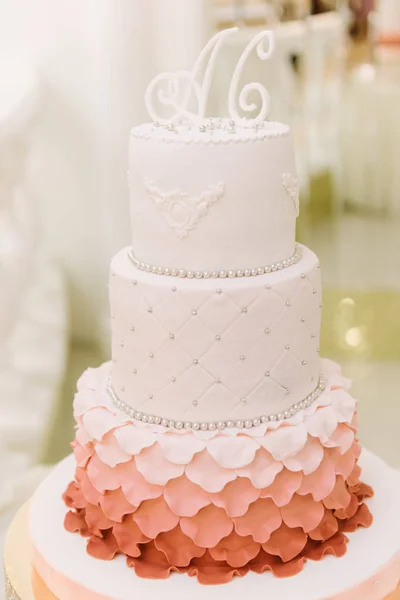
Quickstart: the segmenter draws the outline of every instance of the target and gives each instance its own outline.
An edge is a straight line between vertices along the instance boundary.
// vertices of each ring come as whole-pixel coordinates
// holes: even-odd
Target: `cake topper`
[[[147,88],[145,96],[146,108],[153,121],[165,126],[173,126],[179,122],[204,127],[206,120],[205,116],[208,98],[218,53],[226,39],[238,31],[236,27],[218,32],[206,45],[191,71],[181,71],[159,74],[152,80]],[[239,91],[240,82],[246,62],[251,52],[255,49],[259,58],[264,61],[270,57],[274,49],[274,36],[272,31],[266,30],[257,34],[247,46],[241,56],[234,71],[229,88],[228,99],[228,111],[233,124],[246,128],[256,127],[265,120],[268,114],[270,103],[270,96],[266,89],[260,82],[248,83]],[[261,101],[258,114],[252,118],[248,118],[239,114],[239,109],[244,113],[254,112],[258,108],[255,102],[249,102],[249,94],[258,91]],[[159,108],[155,107],[155,100],[158,100]],[[170,112],[169,116],[165,116],[165,112]],[[205,72],[201,80],[201,72]]]

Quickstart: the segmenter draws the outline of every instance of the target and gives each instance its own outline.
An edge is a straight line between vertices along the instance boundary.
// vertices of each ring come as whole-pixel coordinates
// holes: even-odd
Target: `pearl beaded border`
[[[302,257],[302,249],[300,245],[296,244],[295,251],[293,255],[287,259],[263,267],[241,270],[196,271],[172,268],[157,266],[139,261],[134,255],[132,248],[128,252],[128,256],[132,263],[140,270],[154,274],[175,277],[196,279],[250,277],[253,276],[263,275],[287,268],[299,262]]]
[[[224,430],[225,428],[248,429],[270,422],[287,420],[300,411],[312,405],[326,388],[326,382],[321,375],[318,384],[314,391],[309,394],[304,400],[291,406],[291,407],[280,413],[265,415],[251,419],[229,420],[222,420],[215,422],[195,422],[172,420],[158,416],[150,415],[137,410],[119,399],[112,386],[112,381],[111,376],[108,380],[107,387],[107,392],[111,398],[115,406],[132,419],[146,423],[160,425],[168,429],[203,431],[211,431]]]

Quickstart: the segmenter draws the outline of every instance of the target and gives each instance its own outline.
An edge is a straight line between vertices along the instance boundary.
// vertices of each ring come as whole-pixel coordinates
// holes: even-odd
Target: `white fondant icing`
[[[294,254],[296,214],[289,202],[281,202],[285,192],[282,185],[282,173],[296,173],[292,141],[287,126],[269,123],[265,128],[245,133],[241,130],[232,136],[238,143],[233,142],[226,131],[218,130],[204,134],[198,132],[180,131],[176,134],[147,125],[134,130],[130,143],[130,203],[134,253],[138,260],[155,265],[173,266],[189,270],[222,270],[228,265],[236,269],[256,268],[283,260]],[[212,210],[196,229],[192,230],[189,237],[182,241],[161,216],[154,203],[150,201],[143,183],[146,177],[156,183],[158,189],[165,191],[180,189],[190,197],[196,197],[212,184],[224,181],[225,191],[223,198],[212,206]]]
[[[220,600],[228,595],[233,600],[241,600],[250,593],[256,597],[263,597],[281,600],[381,600],[394,590],[399,583],[398,556],[400,549],[400,521],[398,517],[398,500],[400,493],[400,474],[371,453],[364,451],[359,463],[363,471],[363,480],[374,487],[375,496],[366,501],[374,517],[372,527],[347,534],[349,541],[346,554],[341,558],[327,556],[321,561],[309,561],[301,573],[294,577],[283,579],[275,578],[268,572],[261,575],[250,573],[243,578],[236,578],[225,586],[201,586],[195,579],[182,575],[174,575],[165,580],[151,580],[138,578],[132,569],[127,568],[125,557],[119,556],[113,561],[100,561],[86,554],[85,540],[64,530],[63,521],[67,510],[61,497],[69,482],[74,479],[75,461],[73,457],[66,458],[42,484],[31,501],[30,516],[30,533],[34,547],[46,561],[52,571],[63,575],[69,580],[112,600],[130,600],[134,597],[153,598],[161,596],[167,600],[185,600],[189,597],[193,600]],[[51,571],[42,574],[48,586],[52,580]],[[64,589],[65,596],[59,596],[59,600],[68,600],[68,589]]]
[[[121,400],[148,414],[166,415],[171,419],[182,421],[217,421],[223,419],[238,419],[281,412],[307,397],[317,386],[320,367],[318,351],[320,330],[321,283],[317,257],[303,246],[303,258],[290,268],[257,277],[214,280],[172,279],[166,276],[147,273],[134,268],[124,250],[116,255],[111,263],[110,297],[112,322],[113,387]]]
[[[155,183],[148,178],[145,178],[144,186],[149,196],[152,200],[157,208],[160,214],[180,239],[187,237],[188,233],[197,227],[201,218],[207,214],[212,205],[218,201],[224,195],[225,187],[223,181],[213,185],[209,185],[207,189],[196,196],[191,196],[177,188],[170,191],[163,191],[158,188]]]
[[[283,173],[282,178],[282,183],[285,190],[292,202],[296,212],[296,216],[299,216],[299,181],[298,176],[290,173]]]

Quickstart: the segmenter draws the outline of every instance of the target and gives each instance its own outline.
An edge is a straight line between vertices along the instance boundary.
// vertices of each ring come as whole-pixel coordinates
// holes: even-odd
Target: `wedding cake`
[[[149,85],[145,101],[153,123],[134,128],[131,134],[129,180],[133,243],[112,258],[109,283],[112,332],[112,361],[82,374],[73,405],[77,427],[72,456],[63,461],[40,487],[31,502],[29,535],[32,551],[33,582],[36,598],[126,600],[141,595],[172,597],[219,598],[228,590],[237,599],[249,590],[277,600],[295,597],[300,600],[380,600],[395,591],[400,577],[400,527],[396,520],[400,476],[373,455],[362,453],[357,437],[357,406],[349,391],[349,383],[335,363],[319,358],[319,345],[322,299],[320,265],[313,251],[295,242],[295,227],[299,209],[299,187],[289,126],[266,121],[270,96],[259,83],[239,87],[246,60],[252,50],[264,61],[274,49],[272,32],[260,32],[245,50],[231,79],[226,120],[205,118],[206,104],[219,47],[235,30],[222,31],[208,43],[193,71],[160,75]],[[23,526],[11,536],[14,544],[25,535]],[[251,98],[257,92],[261,101],[258,114]]]

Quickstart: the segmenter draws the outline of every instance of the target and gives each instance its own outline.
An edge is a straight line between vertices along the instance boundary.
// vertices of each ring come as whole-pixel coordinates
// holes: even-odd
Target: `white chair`
[[[20,485],[25,474],[40,458],[45,430],[58,395],[65,368],[67,333],[67,310],[63,280],[59,270],[52,265],[40,244],[40,239],[37,201],[31,184],[30,167],[35,154],[34,133],[40,98],[37,82],[31,70],[9,57],[6,65],[0,65],[0,321],[0,480],[5,484],[0,487],[0,529],[4,514],[14,500],[15,485]]]
[[[304,72],[304,139],[308,157],[310,178],[327,171],[331,174],[333,186],[333,196],[336,207],[340,208],[341,200],[341,175],[339,125],[342,102],[342,95],[346,48],[346,23],[341,13],[333,11],[324,14],[312,16],[307,19],[307,25]]]
[[[343,188],[342,193],[349,203],[363,210],[385,213],[400,216],[400,172],[399,165],[400,141],[400,67],[396,78],[393,66],[363,65],[353,71],[348,82],[341,129],[343,176]]]
[[[109,329],[109,310],[106,286],[109,261],[113,253],[131,241],[126,171],[128,166],[127,151],[130,127],[148,119],[144,104],[144,89],[158,70],[183,68],[182,61],[193,63],[207,36],[207,20],[199,17],[204,13],[207,17],[207,0],[57,0],[12,0],[0,0],[0,53],[17,52],[31,60],[41,77],[43,93],[37,125],[37,168],[42,175],[36,179],[37,193],[41,200],[44,238],[64,269],[70,281],[72,336],[81,343],[97,343]],[[165,53],[172,35],[175,43],[170,54]],[[185,27],[177,25],[185,14]]]

